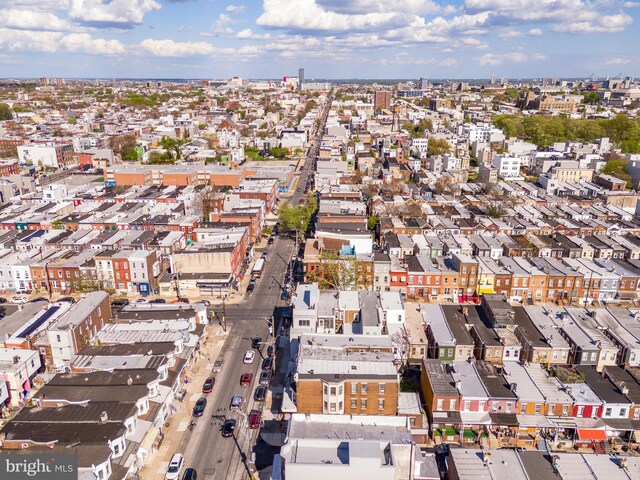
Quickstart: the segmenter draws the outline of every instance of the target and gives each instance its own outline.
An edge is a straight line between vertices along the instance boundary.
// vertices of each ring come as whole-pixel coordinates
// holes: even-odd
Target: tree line
[[[530,116],[512,115],[496,115],[493,119],[495,126],[503,130],[506,137],[515,137],[532,142],[540,147],[547,147],[556,142],[578,141],[583,142],[591,142],[603,137],[608,137],[616,147],[620,148],[624,153],[640,153],[640,120],[633,120],[622,113],[610,119],[574,119],[564,116],[546,116],[534,115]]]

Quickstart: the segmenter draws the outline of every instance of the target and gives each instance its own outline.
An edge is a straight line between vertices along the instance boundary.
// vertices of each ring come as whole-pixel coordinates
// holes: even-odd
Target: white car
[[[246,364],[249,364],[253,363],[255,356],[255,352],[252,350],[250,350],[246,352],[243,362]]]
[[[132,303],[148,303],[146,299],[142,298],[140,298],[136,300]]]
[[[175,453],[172,457],[168,466],[165,476],[165,480],[179,480],[181,472],[184,467],[184,456],[179,453]]]
[[[13,298],[12,296],[11,302],[17,304],[25,304],[29,301],[28,300],[26,297],[18,296],[14,296]]]

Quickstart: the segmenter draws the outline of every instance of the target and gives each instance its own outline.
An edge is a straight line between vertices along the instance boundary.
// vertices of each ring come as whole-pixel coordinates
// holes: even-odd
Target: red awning
[[[597,429],[577,429],[577,436],[579,440],[605,441],[607,440],[607,436],[605,430]]]

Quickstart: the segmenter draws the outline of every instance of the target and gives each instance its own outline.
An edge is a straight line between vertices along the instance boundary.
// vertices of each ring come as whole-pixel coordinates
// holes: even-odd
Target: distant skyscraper
[[[301,90],[303,89],[304,79],[304,68],[300,68],[299,70],[298,79],[298,89]]]
[[[379,90],[375,92],[374,101],[374,112],[378,113],[377,112],[382,109],[390,110],[391,94],[392,92],[388,91]]]
[[[41,77],[39,80],[40,84],[44,86],[48,86],[49,84],[49,79],[46,77]]]
[[[420,80],[419,85],[419,89],[422,90],[426,90],[428,87],[428,80],[421,77]]]
[[[493,74],[491,78],[491,84],[495,84],[496,78],[495,74]]]

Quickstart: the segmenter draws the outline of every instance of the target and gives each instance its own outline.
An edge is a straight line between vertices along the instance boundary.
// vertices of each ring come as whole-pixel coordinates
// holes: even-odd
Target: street
[[[277,335],[286,302],[280,299],[285,275],[289,263],[295,252],[295,241],[284,237],[277,237],[269,252],[262,275],[258,280],[254,291],[238,305],[227,305],[225,309],[226,327],[229,333],[219,357],[224,360],[222,371],[216,375],[216,382],[212,392],[208,396],[208,403],[203,416],[197,420],[193,431],[185,435],[179,449],[185,456],[185,466],[197,469],[200,479],[211,480],[248,478],[253,470],[251,452],[257,441],[259,430],[247,428],[247,415],[253,409],[259,409],[262,402],[255,402],[253,396],[261,370],[261,366],[268,344],[274,344],[274,335],[269,335],[269,323],[271,318],[276,319],[272,330]],[[297,186],[288,201],[296,206],[303,197],[306,181],[310,179],[314,160],[319,150],[319,143],[330,106],[330,100],[321,116],[320,128],[313,135]],[[251,349],[252,337],[260,337],[264,343],[252,364],[243,364],[243,358],[246,352]],[[220,429],[226,418],[234,418],[238,422],[233,437],[222,438]],[[240,411],[232,412],[229,408],[232,395],[243,395],[243,404]],[[253,374],[252,384],[249,388],[240,386],[240,376],[248,372]],[[269,465],[269,459],[260,458],[255,462],[260,466]],[[282,375],[274,370],[274,380],[282,384]],[[220,319],[224,313],[219,306],[215,312]],[[275,368],[279,370],[281,366],[276,364]]]

